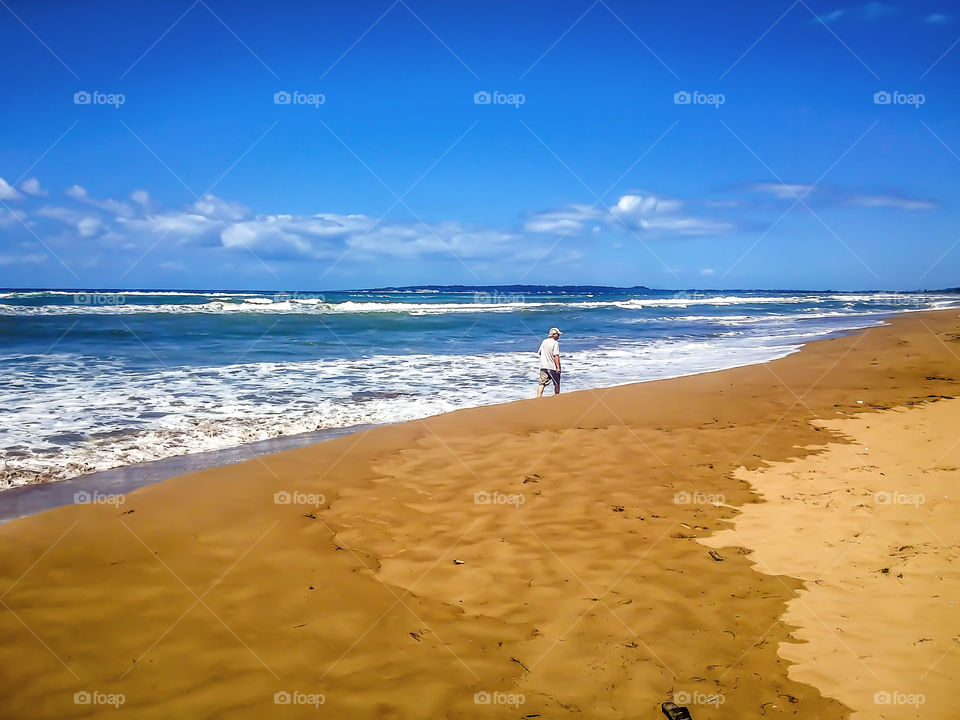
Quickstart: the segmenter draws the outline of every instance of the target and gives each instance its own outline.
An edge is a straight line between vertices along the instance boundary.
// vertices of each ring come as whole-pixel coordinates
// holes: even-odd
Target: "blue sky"
[[[639,284],[667,288],[917,289],[960,285],[960,104],[956,91],[960,57],[960,8],[949,2],[636,3],[619,0],[536,2],[249,2],[221,0],[73,3],[4,0],[0,5],[0,62],[5,67],[0,149],[0,286],[315,289],[447,283]]]

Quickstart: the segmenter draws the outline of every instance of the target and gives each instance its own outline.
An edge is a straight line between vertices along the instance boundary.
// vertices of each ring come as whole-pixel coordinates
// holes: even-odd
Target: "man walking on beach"
[[[557,327],[549,329],[548,337],[543,340],[538,351],[540,361],[539,365],[540,371],[539,382],[537,394],[538,398],[542,397],[543,390],[551,381],[554,386],[554,395],[559,394],[561,369],[558,338],[562,333]]]

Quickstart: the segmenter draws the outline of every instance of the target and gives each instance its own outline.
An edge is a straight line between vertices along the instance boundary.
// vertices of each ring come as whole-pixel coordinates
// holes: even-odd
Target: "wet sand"
[[[902,315],[886,326],[810,344],[798,353],[766,364],[663,381],[468,410],[358,434],[175,478],[119,497],[107,496],[0,525],[0,717],[242,717],[655,718],[664,699],[681,699],[697,718],[954,717],[960,653],[950,632],[957,576],[957,537],[944,518],[957,517],[952,497],[948,434],[959,425],[954,398],[960,379],[960,317],[952,310]],[[924,540],[905,503],[888,509],[814,505],[819,488],[864,502],[870,492],[910,492],[911,483],[938,502],[920,507],[943,541]],[[885,485],[850,457],[873,431],[899,444],[873,465],[911,471],[901,485]],[[873,702],[882,691],[925,694],[923,707],[911,707]],[[931,544],[915,556],[889,557],[892,546]],[[781,489],[791,473],[815,478],[798,490]],[[823,556],[843,544],[852,550],[832,565]],[[926,678],[917,679],[933,650],[942,655]]]
[[[181,475],[215,467],[238,463],[258,456],[313,444],[358,432],[374,426],[366,425],[320,430],[313,432],[268,439],[225,449],[184,455],[110,469],[78,476],[61,481],[41,482],[0,490],[0,523],[46,511],[54,508],[77,503],[78,498],[122,494]]]

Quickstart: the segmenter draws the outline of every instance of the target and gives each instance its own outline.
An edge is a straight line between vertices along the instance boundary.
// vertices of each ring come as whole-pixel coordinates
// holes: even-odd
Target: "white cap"
[[[554,327],[549,330],[548,335],[548,336],[552,336],[554,334],[562,335],[563,334],[558,328]]]

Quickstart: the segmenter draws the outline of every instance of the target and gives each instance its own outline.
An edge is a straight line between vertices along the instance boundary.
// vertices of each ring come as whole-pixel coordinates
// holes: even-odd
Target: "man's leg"
[[[560,394],[560,373],[555,371],[551,373],[554,386],[555,395]]]
[[[537,398],[541,398],[543,393],[544,389],[549,381],[549,377],[545,370],[541,369],[539,377],[538,382]]]

